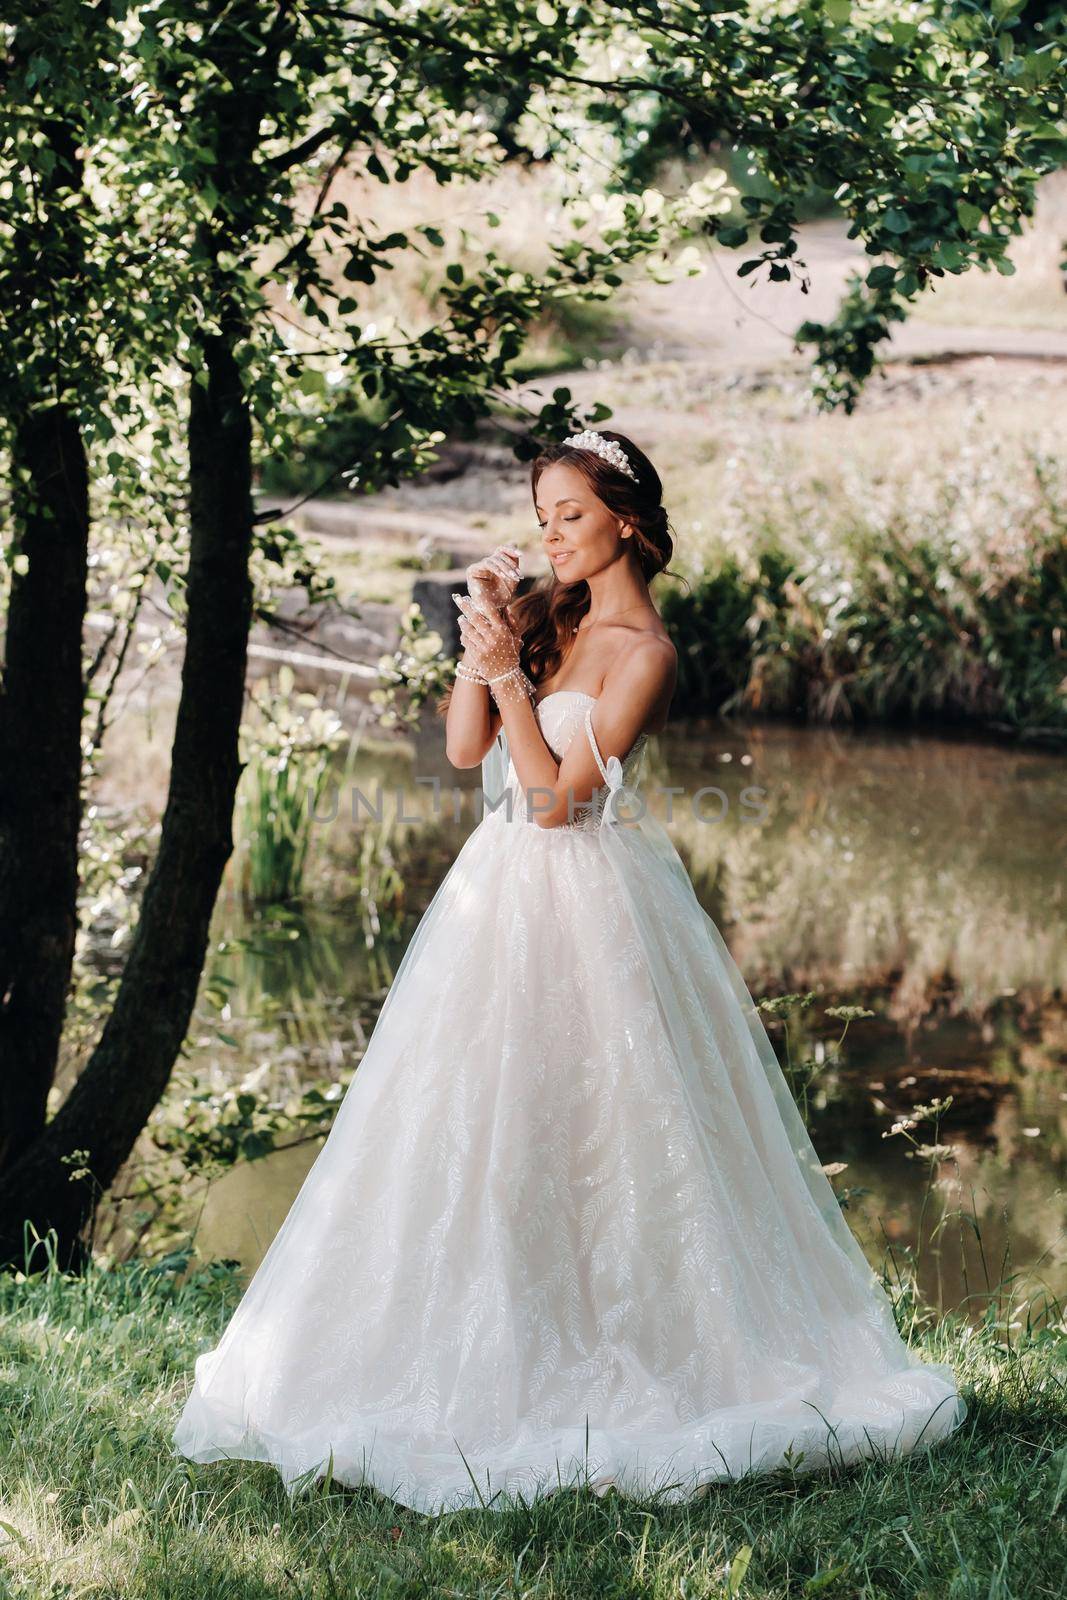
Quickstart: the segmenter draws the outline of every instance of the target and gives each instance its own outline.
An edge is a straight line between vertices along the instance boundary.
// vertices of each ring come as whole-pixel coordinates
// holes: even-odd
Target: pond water
[[[833,1182],[849,1195],[847,1214],[872,1263],[892,1276],[914,1270],[925,1298],[981,1316],[990,1291],[1003,1282],[1006,1298],[1067,1293],[1067,908],[1062,866],[1067,838],[1067,761],[1055,753],[911,732],[843,732],[712,720],[677,722],[650,744],[643,781],[653,809],[668,826],[706,909],[717,921],[755,997],[815,992],[789,1025],[789,1058],[808,1061],[811,1134],[824,1162],[845,1164]],[[217,1084],[246,1077],[284,1093],[312,1080],[345,1080],[358,1062],[398,960],[419,916],[477,818],[478,772],[454,773],[438,726],[422,732],[407,751],[359,758],[314,830],[314,893],[301,913],[245,912],[232,888],[217,907],[216,937],[237,942],[213,958],[212,974],[228,984],[224,1015],[199,1007],[191,1066]],[[228,1171],[198,1199],[197,1248],[256,1266],[321,1145],[315,1138]],[[351,818],[356,786],[385,816],[369,869],[355,870],[373,830]],[[952,1096],[940,1123],[890,1132],[913,1107]],[[860,1004],[876,1014],[845,1026],[824,1012],[838,1004]],[[441,778],[446,810],[434,816],[428,786],[414,779]],[[783,1057],[783,1026],[768,1024]]]

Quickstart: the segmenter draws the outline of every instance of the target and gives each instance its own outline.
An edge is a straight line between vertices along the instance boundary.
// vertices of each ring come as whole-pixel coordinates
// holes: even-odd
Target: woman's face
[[[580,470],[564,462],[555,462],[543,471],[537,484],[535,502],[537,518],[542,530],[542,545],[560,582],[571,583],[587,578],[626,554],[629,546],[630,527],[623,519],[608,509],[597,496]]]

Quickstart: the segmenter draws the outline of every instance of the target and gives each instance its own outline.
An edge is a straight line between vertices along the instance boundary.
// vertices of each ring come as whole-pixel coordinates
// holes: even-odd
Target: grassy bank
[[[746,1596],[767,1600],[796,1596],[1034,1600],[1063,1595],[1062,1549],[1067,1523],[1067,1330],[1057,1305],[1035,1321],[990,1313],[980,1326],[924,1318],[904,1295],[896,1300],[901,1327],[928,1360],[951,1360],[969,1404],[969,1417],[954,1438],[927,1455],[810,1478],[779,1476],[715,1487],[703,1502],[665,1508],[570,1491],[523,1509],[422,1518],[366,1490],[318,1489],[290,1504],[273,1468],[241,1462],[196,1466],[171,1456],[168,1437],[188,1388],[194,1357],[216,1341],[240,1291],[229,1267],[207,1268],[184,1280],[180,1257],[153,1268],[136,1263],[76,1280],[53,1274],[0,1281],[0,1594],[15,1600],[84,1596],[176,1597],[495,1596]]]
[[[712,498],[717,510],[717,529],[688,589],[667,591],[662,613],[680,651],[679,709],[717,709],[800,716],[820,722],[942,719],[1041,737],[1067,739],[1067,481],[1051,438],[1011,438],[995,427],[980,429],[984,437],[958,437],[942,418],[934,445],[897,426],[898,455],[879,461],[877,433],[852,432],[849,453],[833,454],[831,430],[791,429],[761,440],[749,436],[720,463]]]

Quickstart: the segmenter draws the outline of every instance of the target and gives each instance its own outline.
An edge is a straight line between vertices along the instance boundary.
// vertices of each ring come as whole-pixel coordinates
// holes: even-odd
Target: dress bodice
[[[575,802],[575,821],[559,825],[564,829],[589,831],[598,827],[610,789],[621,783],[628,788],[634,788],[649,735],[641,733],[624,759],[612,766],[613,758],[606,762],[597,745],[591,724],[591,713],[597,697],[581,691],[559,690],[551,692],[535,705],[535,712],[545,740],[557,760],[561,760],[574,736],[588,737],[605,785],[597,790],[588,802]],[[505,784],[511,795],[511,815],[516,820],[538,827],[536,814],[527,815],[527,807],[514,765],[509,755]]]

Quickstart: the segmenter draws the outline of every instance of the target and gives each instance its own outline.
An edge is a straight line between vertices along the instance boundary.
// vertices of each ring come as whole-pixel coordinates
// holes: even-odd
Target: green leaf
[[[753,1547],[749,1545],[743,1545],[730,1563],[727,1588],[731,1597],[737,1596],[740,1590],[750,1564],[753,1552]]]
[[[1059,1450],[1050,1460],[1050,1465],[1054,1465],[1057,1457],[1061,1458],[1058,1482],[1049,1514],[1050,1521],[1055,1517],[1067,1491],[1067,1446]]]
[[[942,241],[937,248],[932,264],[942,267],[951,272],[957,272],[964,265],[965,257],[963,249],[957,244],[951,241]]]
[[[25,76],[25,81],[27,88],[32,88],[39,82],[49,77],[52,71],[51,63],[43,56],[37,54],[32,57]]]
[[[320,395],[326,392],[326,380],[325,375],[320,369],[309,366],[305,366],[298,381],[298,387],[301,392],[308,395]]]
[[[1024,87],[1033,88],[1047,79],[1056,68],[1056,58],[1048,51],[1028,54],[1021,59],[1019,67],[1019,77]]]
[[[848,1572],[848,1562],[828,1567],[822,1572],[807,1580],[802,1592],[805,1597],[820,1595],[837,1584],[839,1579],[843,1578]]]
[[[375,283],[375,265],[363,252],[353,251],[343,270],[343,275],[346,280],[371,284]]]

